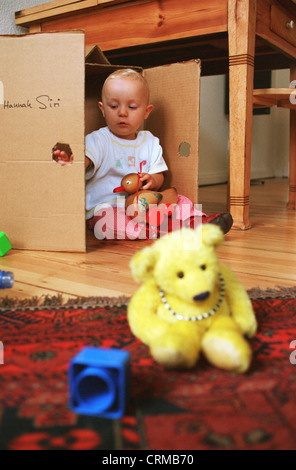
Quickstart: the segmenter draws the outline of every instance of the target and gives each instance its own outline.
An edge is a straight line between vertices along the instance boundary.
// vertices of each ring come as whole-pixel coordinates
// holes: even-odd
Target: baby
[[[138,239],[155,238],[163,231],[153,227],[148,227],[127,216],[125,208],[125,192],[114,194],[113,189],[120,186],[121,178],[130,173],[138,173],[140,181],[144,184],[140,190],[158,190],[163,183],[164,177],[163,172],[168,170],[162,154],[162,148],[157,137],[153,136],[149,131],[139,130],[144,120],[147,119],[154,107],[149,101],[149,87],[144,77],[133,69],[120,69],[108,76],[103,86],[102,93],[102,99],[99,103],[99,107],[108,125],[86,136],[86,151],[85,155],[86,177],[86,217],[89,228],[93,229],[95,236],[99,239]],[[205,221],[219,224],[225,233],[229,230],[232,224],[231,214],[218,214],[210,218],[196,209],[191,201],[184,196],[178,194],[177,209],[174,216],[173,230],[182,226],[192,226]],[[64,165],[63,152],[55,151],[54,156]]]

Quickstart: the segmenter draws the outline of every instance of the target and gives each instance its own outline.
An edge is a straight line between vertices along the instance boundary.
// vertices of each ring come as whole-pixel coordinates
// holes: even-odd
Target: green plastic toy
[[[0,232],[0,256],[4,256],[12,247],[5,233],[4,232]]]

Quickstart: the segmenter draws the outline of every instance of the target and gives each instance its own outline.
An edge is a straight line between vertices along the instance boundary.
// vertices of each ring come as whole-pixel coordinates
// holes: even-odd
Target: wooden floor
[[[21,299],[37,296],[62,294],[65,299],[77,296],[111,296],[132,295],[138,285],[131,278],[129,263],[132,254],[152,241],[97,241],[90,232],[87,233],[87,253],[65,253],[12,250],[0,259],[0,269],[13,272],[15,280],[13,288],[0,291],[0,297],[15,297]],[[251,216],[252,228],[247,231],[232,230],[226,235],[224,244],[219,249],[219,258],[235,271],[245,288],[259,287],[263,289],[281,286],[291,287],[296,285],[296,212],[286,209],[288,186],[288,179],[269,179],[251,186]],[[203,206],[203,210],[209,214],[225,210],[226,202],[226,184],[200,188],[199,199]]]

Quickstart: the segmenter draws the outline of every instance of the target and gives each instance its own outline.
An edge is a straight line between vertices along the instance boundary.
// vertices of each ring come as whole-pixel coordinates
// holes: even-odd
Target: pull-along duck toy
[[[129,194],[126,198],[125,205],[127,215],[132,218],[138,217],[138,221],[147,221],[150,225],[159,226],[163,221],[164,215],[171,216],[174,211],[174,206],[177,202],[178,196],[175,188],[169,188],[163,191],[145,190],[141,190],[143,184],[140,178],[140,173],[131,173],[122,178],[121,182],[121,186],[114,188],[113,192],[120,192],[124,191]]]

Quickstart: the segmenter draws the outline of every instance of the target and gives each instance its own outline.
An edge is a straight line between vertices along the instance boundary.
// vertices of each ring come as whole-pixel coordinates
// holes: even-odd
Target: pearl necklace
[[[196,317],[192,316],[184,316],[175,312],[170,306],[165,297],[163,290],[159,288],[160,297],[166,309],[174,316],[179,320],[190,321],[199,321],[207,318],[214,315],[216,313],[220,306],[223,300],[225,293],[225,283],[222,275],[219,272],[220,286],[220,295],[218,300],[214,308],[208,312],[201,314]]]

